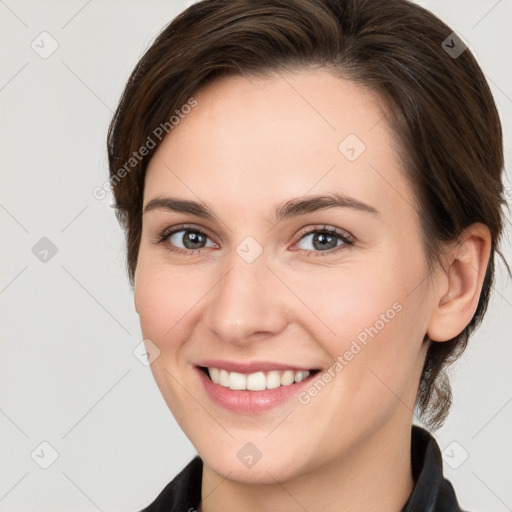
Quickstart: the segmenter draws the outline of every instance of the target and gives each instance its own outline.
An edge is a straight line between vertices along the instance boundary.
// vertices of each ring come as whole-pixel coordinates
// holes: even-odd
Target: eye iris
[[[324,233],[319,233],[314,235],[313,240],[313,246],[318,250],[335,248],[337,244],[337,238],[332,235]],[[333,245],[331,246],[328,245]]]
[[[188,249],[194,249],[203,247],[206,240],[206,238],[203,234],[196,232],[189,231],[184,234],[182,239],[184,246]]]

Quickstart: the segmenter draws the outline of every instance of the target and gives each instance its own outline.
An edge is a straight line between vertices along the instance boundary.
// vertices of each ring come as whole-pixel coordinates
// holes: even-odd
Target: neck
[[[411,422],[404,422],[401,417],[401,427],[397,428],[397,421],[390,421],[382,428],[353,448],[341,458],[312,472],[299,475],[291,479],[273,484],[255,485],[230,481],[217,474],[205,464],[203,468],[202,495],[203,499],[198,512],[236,512],[240,510],[251,512],[264,510],[270,512],[295,512],[307,510],[309,512],[337,512],[341,510],[345,512],[397,512],[401,510],[411,493],[414,485],[411,468],[410,452],[411,448]]]

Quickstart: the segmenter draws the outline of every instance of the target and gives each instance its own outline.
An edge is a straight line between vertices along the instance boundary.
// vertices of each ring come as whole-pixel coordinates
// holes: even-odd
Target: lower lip
[[[216,384],[201,370],[197,368],[198,373],[206,392],[212,401],[226,409],[233,411],[247,413],[260,413],[265,412],[284,403],[293,397],[300,391],[302,387],[309,385],[311,381],[317,374],[310,374],[307,378],[300,382],[272,389],[268,389],[260,391],[238,390],[232,390],[223,386]]]

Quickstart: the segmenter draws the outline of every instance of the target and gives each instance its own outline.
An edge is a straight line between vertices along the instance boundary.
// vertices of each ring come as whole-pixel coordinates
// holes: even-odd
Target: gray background
[[[110,207],[112,197],[96,200],[91,191],[108,179],[105,143],[107,125],[130,71],[161,28],[191,2],[173,1],[36,1],[0,0],[1,65],[0,82],[2,156],[0,202],[2,257],[0,284],[2,343],[0,366],[0,511],[136,511],[149,503],[195,453],[168,410],[149,370],[132,353],[142,340],[124,268],[123,236]],[[510,285],[500,262],[493,299],[485,321],[452,373],[456,403],[446,425],[436,434],[444,454],[447,477],[453,482],[464,509],[503,512],[512,509],[512,379],[510,375],[512,295]],[[428,0],[420,3],[444,19],[466,40],[482,66],[492,88],[504,123],[507,162],[510,167],[512,107],[512,70],[511,0]],[[58,49],[46,58],[40,57],[57,41]],[[40,467],[51,463],[54,449],[59,457],[46,469]],[[58,251],[54,255],[48,241],[39,241],[46,236]],[[511,185],[507,182],[509,200],[512,196]],[[503,246],[510,259],[510,245]]]

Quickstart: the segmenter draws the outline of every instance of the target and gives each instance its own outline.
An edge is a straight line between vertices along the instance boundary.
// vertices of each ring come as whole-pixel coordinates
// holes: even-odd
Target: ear
[[[446,341],[455,337],[462,332],[471,320],[477,308],[490,256],[491,244],[491,235],[488,227],[481,223],[475,223],[464,230],[458,243],[454,244],[447,255],[445,267],[439,271],[441,275],[435,280],[434,291],[434,302],[435,306],[428,325],[427,334],[432,341]]]

